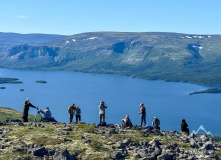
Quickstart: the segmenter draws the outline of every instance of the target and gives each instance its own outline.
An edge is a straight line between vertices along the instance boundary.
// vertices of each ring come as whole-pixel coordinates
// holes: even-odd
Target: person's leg
[[[28,122],[28,112],[23,112],[23,122]]]
[[[102,114],[99,114],[99,121],[101,124],[102,120]]]
[[[140,125],[142,128],[143,120],[143,115],[141,113],[141,119],[140,117],[141,123],[141,125]]]
[[[76,123],[78,123],[78,115],[76,115]]]
[[[79,115],[79,120],[81,123],[81,115]]]
[[[145,112],[143,119],[144,117],[144,126],[146,126],[146,114]]]
[[[69,122],[70,124],[73,120],[73,114],[69,114]]]
[[[103,122],[105,122],[105,112],[103,115]]]

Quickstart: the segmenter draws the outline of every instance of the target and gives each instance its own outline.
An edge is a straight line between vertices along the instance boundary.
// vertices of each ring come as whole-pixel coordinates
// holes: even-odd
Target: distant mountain
[[[45,42],[39,45],[22,45],[14,46],[4,51],[0,52],[0,67],[19,68],[44,69],[58,69],[97,73],[111,73],[140,78],[145,79],[158,79],[167,81],[184,82],[218,86],[221,86],[221,35],[195,35],[189,34],[150,32],[146,33],[118,32],[92,32],[73,35]]]
[[[10,33],[6,33],[0,32],[0,52],[4,51],[10,48],[11,47],[18,45],[25,44],[39,44],[44,42],[53,40],[59,38],[65,37],[64,35],[60,35],[44,34],[26,34]]]

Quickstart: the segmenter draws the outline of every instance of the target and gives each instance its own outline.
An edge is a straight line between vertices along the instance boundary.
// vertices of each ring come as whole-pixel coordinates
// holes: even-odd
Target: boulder
[[[48,151],[44,148],[46,147],[38,147],[34,148],[29,148],[27,151],[27,153],[31,154],[35,156],[43,157],[44,155],[48,154]]]
[[[55,152],[54,157],[53,155],[53,160],[76,160],[76,157],[74,155],[70,155],[70,153],[66,150],[65,150],[61,152]]]
[[[112,152],[111,154],[111,158],[114,159],[120,159],[122,157],[122,153],[120,152]]]

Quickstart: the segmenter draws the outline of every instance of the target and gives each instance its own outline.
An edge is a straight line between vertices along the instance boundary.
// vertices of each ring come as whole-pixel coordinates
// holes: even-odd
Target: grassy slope
[[[0,121],[10,120],[11,119],[16,120],[14,119],[22,120],[22,116],[24,114],[21,112],[10,108],[0,107]],[[34,118],[35,116],[31,114],[29,114],[29,121],[34,121]]]

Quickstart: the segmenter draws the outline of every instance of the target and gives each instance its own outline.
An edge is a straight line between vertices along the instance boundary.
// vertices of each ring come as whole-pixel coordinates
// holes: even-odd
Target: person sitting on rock
[[[155,129],[160,130],[159,124],[160,126],[160,120],[156,117],[154,117],[154,119],[152,123],[152,124],[154,128]]]
[[[35,117],[35,122],[41,122],[42,120],[42,114],[41,116],[40,111],[38,111],[36,116]]]
[[[123,119],[122,120],[122,127],[125,127],[123,128],[128,127],[132,127],[132,123],[129,117],[129,115],[125,115],[127,116]]]
[[[50,109],[49,111],[49,107],[46,107],[46,110],[40,110],[41,113],[44,114],[45,118],[44,119],[45,122],[47,122],[51,121],[51,114],[52,116]]]
[[[186,119],[182,119],[181,128],[181,134],[183,132],[184,133],[188,135],[189,135],[189,132],[188,125],[185,120]]]

